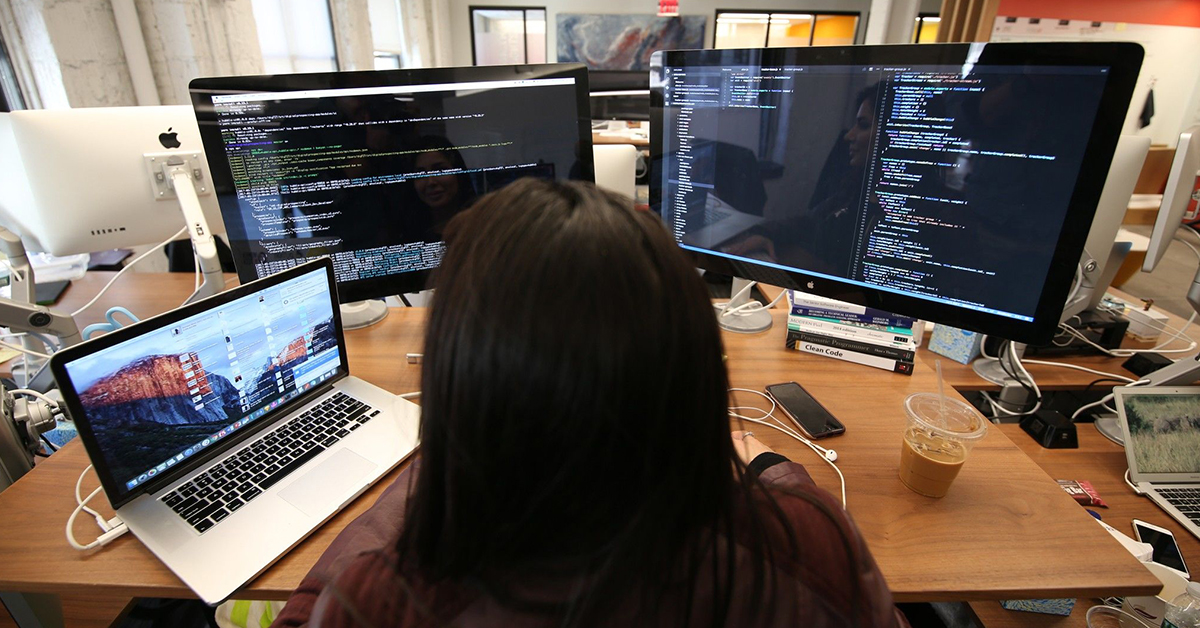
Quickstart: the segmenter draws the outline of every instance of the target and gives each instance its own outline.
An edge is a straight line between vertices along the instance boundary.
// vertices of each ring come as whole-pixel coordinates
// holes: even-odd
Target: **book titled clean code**
[[[833,358],[849,362],[890,371],[906,375],[912,375],[914,367],[912,362],[897,360],[845,350],[804,341],[798,340],[793,343],[793,349],[801,351]]]
[[[841,324],[830,321],[825,321],[808,317],[788,315],[788,330],[805,331],[848,339],[887,345],[903,349],[916,349],[916,343],[912,336],[869,329],[858,326]]]
[[[787,334],[787,341],[790,345],[794,341],[799,340],[870,355],[910,362],[915,359],[915,351],[886,345],[875,344],[803,331],[797,331],[789,330]]]

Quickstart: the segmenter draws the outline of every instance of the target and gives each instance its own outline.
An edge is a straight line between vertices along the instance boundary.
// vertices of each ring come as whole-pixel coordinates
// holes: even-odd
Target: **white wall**
[[[1145,48],[1145,56],[1123,129],[1123,133],[1150,136],[1153,143],[1174,146],[1182,129],[1200,122],[1200,64],[1196,63],[1200,49],[1200,28],[1103,22],[1099,28],[1092,28],[1090,22],[1071,21],[1065,26],[1059,26],[1057,20],[1045,19],[1035,25],[1030,23],[1028,18],[1017,18],[1017,23],[1010,23],[1002,16],[997,18],[990,41],[1126,41],[1140,43]],[[1155,114],[1148,128],[1139,129],[1138,119],[1152,84],[1154,91]]]
[[[17,39],[23,43],[40,104],[46,108],[62,108],[78,106],[116,106],[136,104],[132,82],[121,45],[111,4],[92,0],[11,0],[12,25]]]
[[[587,13],[652,15],[658,5],[650,0],[546,0],[517,3],[510,0],[448,0],[453,65],[472,65],[469,6],[514,6],[545,7],[547,11],[547,61],[555,61],[557,22],[558,13]],[[749,3],[745,0],[686,0],[680,3],[681,15],[702,15],[706,17],[705,45],[711,47],[713,42],[715,11],[719,9],[742,10],[818,11],[857,11],[861,13],[857,38],[862,42],[872,0],[755,0]]]
[[[214,4],[205,0],[183,0],[172,2],[157,0],[134,0],[145,44],[162,105],[191,103],[187,84],[196,77],[262,73],[263,61],[250,0],[230,0]],[[87,102],[74,106],[93,106]]]

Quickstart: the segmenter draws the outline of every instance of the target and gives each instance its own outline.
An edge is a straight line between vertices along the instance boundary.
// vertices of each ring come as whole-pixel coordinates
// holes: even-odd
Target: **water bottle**
[[[1168,603],[1161,626],[1163,628],[1200,628],[1200,583],[1194,582],[1189,582],[1186,590]]]

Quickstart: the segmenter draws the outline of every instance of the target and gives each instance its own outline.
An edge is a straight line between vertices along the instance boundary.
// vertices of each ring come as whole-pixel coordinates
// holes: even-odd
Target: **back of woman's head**
[[[422,378],[422,464],[400,550],[433,578],[467,579],[494,587],[521,575],[586,574],[593,602],[640,581],[678,577],[672,570],[690,541],[728,513],[733,486],[733,452],[726,413],[727,385],[719,336],[704,284],[655,215],[635,210],[630,200],[585,184],[524,179],[483,198],[451,223],[428,322]]]

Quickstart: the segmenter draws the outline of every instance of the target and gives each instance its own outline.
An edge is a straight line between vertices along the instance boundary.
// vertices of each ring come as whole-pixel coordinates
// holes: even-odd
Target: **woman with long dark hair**
[[[902,626],[883,578],[840,502],[814,485],[802,467],[772,452],[749,434],[729,431],[727,380],[720,338],[704,284],[655,215],[634,210],[632,201],[585,184],[524,179],[485,197],[452,221],[427,325],[422,380],[421,457],[336,540],[289,601],[275,625],[357,626]]]

